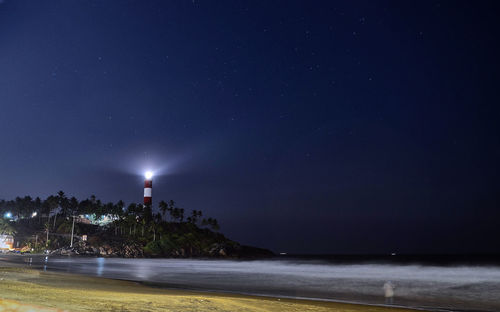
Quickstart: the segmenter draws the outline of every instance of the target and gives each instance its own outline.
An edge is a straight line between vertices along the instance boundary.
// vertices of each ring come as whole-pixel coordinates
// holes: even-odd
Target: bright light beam
[[[153,176],[153,172],[149,171],[145,172],[145,177],[147,180],[151,180]]]

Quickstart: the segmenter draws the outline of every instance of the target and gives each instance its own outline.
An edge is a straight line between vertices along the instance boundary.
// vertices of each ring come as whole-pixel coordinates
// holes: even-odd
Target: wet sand
[[[396,312],[413,311],[408,309],[382,307],[315,301],[211,293],[153,288],[138,283],[72,274],[48,272],[21,268],[0,268],[0,311],[28,311],[31,307],[23,309],[21,303],[57,310],[78,311],[220,311],[257,311],[261,312],[274,311],[312,311],[316,312],[327,311],[358,312],[364,311],[385,312]]]

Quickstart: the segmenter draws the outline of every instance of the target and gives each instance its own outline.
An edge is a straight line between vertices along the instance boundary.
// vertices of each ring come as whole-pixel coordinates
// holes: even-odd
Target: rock
[[[202,239],[182,245],[177,242],[174,244],[164,245],[169,247],[166,247],[157,254],[152,254],[148,253],[147,256],[180,258],[193,257],[234,258],[251,258],[253,259],[271,257],[274,255],[271,251],[242,245],[238,243],[222,237],[218,237],[215,239]],[[140,258],[145,256],[144,251],[144,247],[140,242],[123,239],[109,240],[102,238],[98,240],[86,241],[80,241],[75,244],[73,248],[65,247],[52,251],[51,254],[56,255],[77,255],[107,257]]]
[[[99,254],[102,256],[106,256],[107,254],[106,249],[105,251],[104,247],[99,247]]]

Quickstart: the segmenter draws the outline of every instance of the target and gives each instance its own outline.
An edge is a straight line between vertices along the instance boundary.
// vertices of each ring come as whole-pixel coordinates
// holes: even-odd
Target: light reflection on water
[[[105,258],[97,258],[97,270],[96,275],[100,277],[102,277],[103,272],[105,264]]]
[[[493,266],[442,266],[387,264],[335,264],[304,260],[298,261],[271,260],[253,261],[170,259],[138,259],[63,257],[7,257],[10,262],[23,262],[27,265],[45,270],[63,271],[119,279],[159,283],[169,287],[238,292],[265,295],[316,298],[351,301],[380,304],[385,302],[383,285],[390,280],[394,285],[394,304],[409,306],[424,306],[495,311],[500,311],[500,268]],[[0,260],[6,260],[1,255]]]

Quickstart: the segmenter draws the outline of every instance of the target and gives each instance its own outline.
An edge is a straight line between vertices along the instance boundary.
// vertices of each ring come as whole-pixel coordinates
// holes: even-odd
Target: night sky
[[[144,170],[154,170],[153,200],[172,199],[187,210],[198,209],[219,220],[222,232],[236,241],[290,253],[433,253],[500,252],[499,171],[500,149],[500,65],[500,6],[499,2],[421,1],[42,1],[0,0],[0,199],[27,195],[44,197],[62,190],[83,200],[93,194],[105,201],[142,202]]]

